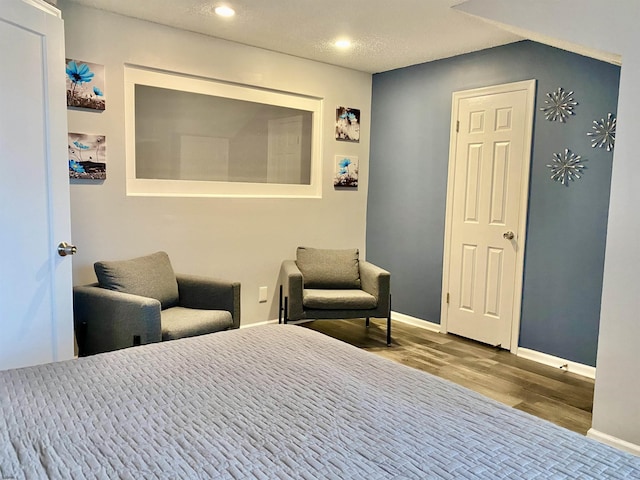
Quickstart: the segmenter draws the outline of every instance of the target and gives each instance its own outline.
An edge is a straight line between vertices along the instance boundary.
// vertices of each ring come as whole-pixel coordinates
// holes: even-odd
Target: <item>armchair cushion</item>
[[[303,289],[303,307],[309,309],[334,310],[356,310],[374,309],[377,305],[377,301],[374,296],[358,289]]]
[[[179,297],[176,276],[171,265],[168,255],[164,252],[157,252],[153,254],[128,260],[118,261],[101,261],[94,264],[95,271],[100,287],[111,290],[156,299],[161,303],[161,308],[165,309],[177,305]]]
[[[303,276],[304,288],[319,289],[360,289],[359,256],[358,249],[337,250],[333,249],[318,249],[298,246],[296,263]]]
[[[228,330],[234,326],[233,318],[229,311],[221,310],[203,310],[187,308],[177,306],[161,311],[162,339],[163,341],[211,333],[217,331]]]

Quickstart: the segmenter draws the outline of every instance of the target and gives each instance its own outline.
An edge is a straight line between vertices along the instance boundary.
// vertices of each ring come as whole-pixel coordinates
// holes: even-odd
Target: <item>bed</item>
[[[289,325],[266,325],[131,348],[70,361],[0,372],[0,479],[110,479],[185,478],[274,479],[363,478],[444,479],[567,479],[640,478],[640,459],[498,403],[437,377],[390,361],[305,328]]]

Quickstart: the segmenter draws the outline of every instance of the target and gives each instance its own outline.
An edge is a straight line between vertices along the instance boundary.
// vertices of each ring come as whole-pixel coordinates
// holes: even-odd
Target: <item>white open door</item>
[[[453,93],[453,120],[448,189],[444,271],[443,276],[443,330],[507,349],[516,348],[520,314],[531,142],[535,96],[535,80]]]
[[[302,162],[302,133],[303,121],[302,116],[291,117],[268,121],[268,149],[267,182],[272,183],[298,184],[301,180]]]
[[[3,0],[0,14],[0,80],[0,243],[0,369],[4,369],[73,358],[72,285],[70,256],[60,257],[57,250],[59,242],[70,241],[70,218],[65,87],[65,66],[63,23],[56,8],[38,0]]]

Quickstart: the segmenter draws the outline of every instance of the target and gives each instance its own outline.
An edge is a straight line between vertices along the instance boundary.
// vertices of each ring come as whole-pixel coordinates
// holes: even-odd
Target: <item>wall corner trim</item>
[[[63,18],[60,10],[56,5],[49,3],[44,0],[23,0],[24,2],[49,14],[53,15],[58,18]]]
[[[586,436],[600,442],[619,449],[633,454],[639,456],[640,456],[640,445],[637,445],[599,431],[593,428],[590,428],[587,433]]]
[[[414,317],[400,313],[392,311],[391,316],[392,320],[393,320],[408,324],[416,327],[425,329],[434,332],[439,333],[441,332],[441,328],[440,324]]]
[[[596,368],[594,367],[571,361],[558,357],[522,347],[518,347],[516,354],[519,357],[554,367],[560,368],[565,365],[564,370],[593,379],[595,379],[596,372]]]

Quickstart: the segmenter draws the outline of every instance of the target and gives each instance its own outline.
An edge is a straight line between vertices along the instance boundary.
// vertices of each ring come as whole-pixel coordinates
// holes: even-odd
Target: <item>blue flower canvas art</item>
[[[358,157],[354,156],[348,156],[338,155],[336,157],[337,171],[334,180],[334,187],[358,187]]]
[[[344,107],[337,107],[336,112],[336,127],[335,134],[336,140],[343,141],[356,142],[360,142],[360,111],[359,109]]]
[[[98,64],[71,59],[66,59],[66,73],[67,107],[82,108],[103,111],[106,107],[106,103],[104,81],[104,66]]]
[[[69,173],[70,178],[96,180],[102,180],[106,179],[106,137],[103,135],[97,135],[78,133],[68,133],[68,151]]]

